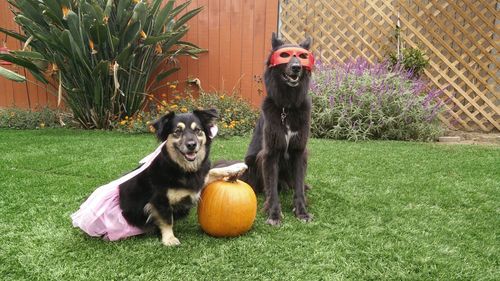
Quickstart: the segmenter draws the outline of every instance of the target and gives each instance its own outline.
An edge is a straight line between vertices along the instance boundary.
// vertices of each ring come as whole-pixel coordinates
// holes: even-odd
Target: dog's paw
[[[301,214],[296,214],[297,219],[298,219],[303,222],[308,223],[306,222],[311,222],[313,218],[313,215],[309,213],[303,213]]]
[[[281,219],[278,219],[268,218],[266,222],[268,224],[272,226],[276,226],[277,227],[281,225]]]
[[[280,226],[282,221],[283,215],[280,208],[275,208],[269,209],[268,212],[269,215],[267,220],[266,223],[273,226]]]
[[[232,165],[225,167],[214,168],[209,171],[209,176],[213,178],[213,179],[220,180],[231,177],[239,178],[247,169],[249,167],[244,163],[237,163]]]
[[[233,175],[236,175],[241,176],[248,168],[248,166],[244,163],[236,163],[238,164],[234,164],[228,167],[230,171]]]
[[[174,236],[172,236],[168,237],[162,238],[162,243],[166,246],[176,246],[181,244],[179,240]]]
[[[293,211],[295,215],[296,218],[303,222],[308,222],[312,221],[313,215],[307,212],[307,211],[304,205],[299,205],[299,207],[294,208]]]

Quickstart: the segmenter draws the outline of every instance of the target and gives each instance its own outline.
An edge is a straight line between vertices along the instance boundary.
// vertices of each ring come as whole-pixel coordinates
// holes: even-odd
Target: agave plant
[[[47,83],[51,75],[59,85],[59,95],[71,109],[76,119],[86,128],[110,128],[113,118],[120,118],[133,115],[140,110],[150,89],[169,75],[178,70],[174,63],[177,56],[188,55],[195,58],[202,50],[190,43],[180,40],[189,31],[186,22],[202,10],[198,8],[185,12],[189,2],[176,5],[173,0],[168,1],[162,6],[162,0],[154,0],[150,3],[143,0],[7,0],[11,4],[16,23],[22,28],[23,34],[0,28],[2,32],[25,43],[23,50],[13,51],[9,54],[0,54],[0,59],[14,63],[29,70],[37,80]],[[171,65],[166,71],[160,73],[153,79],[152,75],[161,65],[163,70],[165,65]]]

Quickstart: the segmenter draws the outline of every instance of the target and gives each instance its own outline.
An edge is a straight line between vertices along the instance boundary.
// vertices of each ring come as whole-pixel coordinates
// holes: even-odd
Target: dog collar
[[[292,57],[296,57],[300,62],[303,67],[308,70],[311,71],[314,65],[314,57],[312,52],[300,47],[284,47],[286,48],[281,48],[272,53],[270,60],[270,68],[280,64],[284,64],[289,62]]]

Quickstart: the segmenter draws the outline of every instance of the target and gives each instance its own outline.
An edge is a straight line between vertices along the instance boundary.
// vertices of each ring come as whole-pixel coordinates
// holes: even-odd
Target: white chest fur
[[[296,131],[291,131],[288,125],[287,126],[287,130],[285,136],[286,146],[286,150],[288,150],[289,143],[291,138],[298,135],[298,132]]]
[[[199,199],[200,195],[200,192],[184,189],[169,189],[167,192],[167,197],[169,201],[169,204],[174,205],[178,203],[183,200],[185,199],[183,198],[189,197],[190,198],[192,203],[196,203]]]

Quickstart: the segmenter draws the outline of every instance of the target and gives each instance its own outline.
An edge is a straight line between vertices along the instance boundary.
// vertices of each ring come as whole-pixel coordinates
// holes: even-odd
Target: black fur
[[[306,208],[305,189],[304,179],[307,167],[307,158],[306,145],[309,137],[311,108],[311,99],[307,94],[311,77],[311,72],[302,67],[297,58],[293,58],[286,64],[281,64],[271,68],[269,58],[264,75],[267,95],[262,104],[261,113],[245,158],[248,169],[242,178],[250,184],[257,191],[265,191],[266,196],[265,209],[268,214],[268,223],[272,225],[279,225],[281,221],[281,208],[278,193],[278,186],[282,187],[287,186],[294,189],[294,212],[296,217],[304,221],[309,221],[311,217]],[[272,44],[273,52],[281,48],[295,45],[285,45],[273,32]],[[298,46],[309,49],[312,41],[308,38]],[[296,77],[300,77],[297,85],[289,83],[288,77]],[[287,134],[289,139],[287,144]]]
[[[120,186],[120,206],[127,221],[132,225],[145,229],[160,227],[163,236],[162,224],[172,227],[174,220],[185,217],[195,202],[192,197],[186,196],[172,203],[167,196],[168,192],[183,190],[198,195],[204,185],[210,166],[209,154],[211,142],[210,133],[210,127],[214,125],[218,114],[214,109],[204,111],[194,111],[193,113],[179,114],[170,113],[162,117],[153,124],[159,140],[163,142],[169,138],[161,153],[146,170]],[[198,141],[199,148],[198,156],[203,157],[193,170],[186,170],[185,164],[193,164],[179,152],[175,150],[184,144],[185,148]],[[194,121],[204,133],[190,128]],[[172,147],[174,152],[169,152],[168,145],[174,145],[170,142],[177,143],[178,147]],[[183,123],[185,128],[179,133],[179,123]],[[201,142],[199,138],[204,134],[205,143]],[[168,244],[167,237],[162,237],[164,243]],[[178,240],[174,237],[177,243],[169,244],[170,245],[178,244]],[[203,150],[205,155],[200,155]]]

